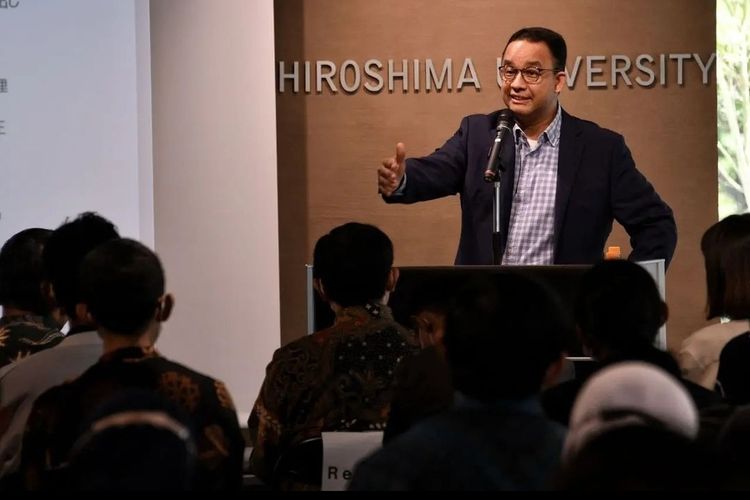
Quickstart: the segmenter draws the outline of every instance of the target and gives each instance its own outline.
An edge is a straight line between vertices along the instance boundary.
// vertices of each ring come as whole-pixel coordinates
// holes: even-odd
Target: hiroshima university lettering
[[[361,64],[349,58],[338,65],[331,60],[278,62],[277,80],[279,93],[340,93],[352,94],[364,90],[369,93],[378,93],[384,90],[408,92],[432,92],[460,90],[469,86],[479,90],[481,85],[475,66],[471,58],[465,58],[460,66],[449,57],[437,64],[431,59],[418,59],[386,60],[370,59]],[[695,53],[670,53],[657,55],[641,54],[634,58],[624,55],[599,55],[577,56],[570,67],[566,68],[567,86],[572,89],[585,78],[586,88],[617,88],[621,86],[650,88],[675,84],[683,87],[686,83],[686,67],[695,64],[700,71],[702,85],[709,85],[709,75],[715,65],[716,53],[711,53],[706,59]],[[494,71],[496,85],[501,85],[498,72]],[[502,65],[501,57],[496,59],[496,69]],[[610,71],[605,74],[605,67]]]

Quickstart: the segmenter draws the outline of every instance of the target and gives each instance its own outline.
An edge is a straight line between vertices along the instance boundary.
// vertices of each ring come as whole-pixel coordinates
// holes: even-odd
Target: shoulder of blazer
[[[581,136],[585,140],[610,141],[624,141],[623,136],[617,132],[601,127],[595,122],[579,118],[569,114],[563,108],[562,114],[561,137],[574,137]]]

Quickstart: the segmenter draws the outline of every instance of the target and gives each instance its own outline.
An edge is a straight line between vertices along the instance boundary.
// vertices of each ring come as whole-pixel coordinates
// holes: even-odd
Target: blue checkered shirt
[[[553,263],[554,245],[554,219],[561,120],[561,109],[558,105],[557,114],[545,131],[541,134],[535,147],[531,148],[526,136],[517,124],[514,127],[515,143],[516,147],[514,188],[508,234],[502,264],[509,265],[545,265]]]

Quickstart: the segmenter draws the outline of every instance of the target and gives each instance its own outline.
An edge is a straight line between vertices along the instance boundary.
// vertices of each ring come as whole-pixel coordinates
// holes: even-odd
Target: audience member
[[[750,406],[741,406],[735,412],[727,421],[719,435],[716,444],[717,467],[719,487],[725,490],[750,490],[750,439]]]
[[[654,346],[659,329],[667,319],[668,310],[660,295],[655,282],[647,271],[637,264],[623,260],[608,260],[599,263],[586,272],[581,281],[575,307],[575,320],[579,336],[584,349],[593,357],[595,364],[587,375],[560,384],[545,391],[541,397],[546,413],[555,420],[567,426],[571,410],[582,385],[593,373],[605,366],[625,360],[643,361],[659,367],[678,378],[681,374],[677,363],[671,355]],[[681,380],[700,409],[720,403],[721,399],[718,395],[687,380]]]
[[[729,340],[721,351],[718,364],[717,383],[728,401],[734,404],[746,404],[750,403],[750,337],[748,321],[744,320],[746,331]],[[738,240],[725,250],[723,258],[727,275],[732,272],[732,278],[727,277],[723,302],[731,317],[750,317],[750,271],[750,233],[744,237]]]
[[[199,490],[237,489],[241,486],[244,445],[231,397],[222,383],[162,357],[154,348],[162,323],[168,319],[174,303],[171,295],[165,293],[164,273],[158,257],[141,243],[127,239],[118,239],[101,245],[90,252],[80,267],[82,309],[93,321],[102,340],[104,354],[96,363],[75,380],[50,389],[37,399],[27,424],[22,451],[22,468],[28,489],[46,489],[56,487],[53,471],[66,465],[81,422],[89,418],[104,401],[124,390],[134,388],[158,393],[176,404],[189,415],[194,427],[198,460],[196,466],[195,488]]]
[[[707,319],[722,318],[730,321],[712,324],[693,333],[684,340],[678,354],[679,363],[684,377],[708,389],[714,390],[720,365],[719,360],[722,349],[731,339],[750,330],[750,266],[744,265],[743,260],[734,258],[732,263],[727,262],[727,251],[741,241],[750,237],[750,214],[728,216],[710,227],[704,234],[701,241],[701,247],[704,257],[707,298]]]
[[[443,276],[427,279],[413,289],[410,299],[411,322],[419,340],[422,349],[415,355],[405,358],[397,368],[394,381],[394,392],[387,424],[383,436],[384,443],[403,433],[421,420],[446,409],[452,405],[454,391],[449,368],[445,355],[444,337],[446,317],[452,297],[458,285],[458,280]]]
[[[558,488],[571,490],[612,491],[699,489],[710,484],[712,476],[708,468],[707,457],[694,441],[699,429],[698,413],[690,396],[677,379],[651,364],[640,362],[623,362],[602,369],[585,384],[573,408],[563,454],[563,468],[557,482]]]
[[[69,491],[104,492],[188,491],[193,487],[196,449],[190,421],[183,410],[160,394],[140,389],[129,389],[118,393],[98,407],[81,427],[82,431],[71,448],[68,476],[64,484]]]
[[[392,391],[393,374],[401,359],[414,353],[418,347],[411,333],[395,321],[386,305],[389,293],[396,285],[398,270],[393,267],[393,248],[390,239],[378,228],[367,224],[349,223],[335,228],[319,239],[315,246],[313,262],[316,289],[329,304],[336,316],[333,326],[297,340],[277,350],[267,368],[266,376],[248,422],[250,436],[254,447],[251,462],[255,474],[267,483],[276,483],[270,476],[279,457],[295,445],[326,431],[359,431],[383,429],[389,413]]]
[[[0,368],[20,360],[40,350],[54,346],[62,340],[61,326],[53,318],[51,305],[42,294],[42,280],[43,274],[42,251],[52,232],[46,229],[32,228],[21,231],[10,238],[0,249],[0,306],[2,306],[2,318],[0,318]],[[0,427],[0,435],[5,430]]]
[[[12,489],[19,483],[14,473],[18,468],[23,431],[34,400],[43,392],[49,388],[77,376],[94,363],[101,354],[102,345],[93,325],[82,308],[78,274],[78,269],[85,255],[99,244],[119,237],[116,227],[108,220],[93,213],[83,213],[73,220],[64,223],[52,233],[43,249],[44,289],[49,295],[48,300],[60,308],[69,323],[69,330],[64,340],[55,346],[32,355],[8,369],[0,379],[0,421],[6,422],[5,432],[0,433],[0,476],[9,476],[4,481],[7,489]]]
[[[456,393],[454,406],[449,410],[422,421],[361,462],[355,472],[349,489],[356,490],[538,490],[546,487],[559,462],[565,431],[563,427],[547,419],[538,400],[538,394],[544,382],[555,378],[562,366],[565,337],[562,309],[552,294],[540,285],[521,275],[509,274],[496,282],[482,279],[469,284],[457,293],[446,322],[445,349]]]

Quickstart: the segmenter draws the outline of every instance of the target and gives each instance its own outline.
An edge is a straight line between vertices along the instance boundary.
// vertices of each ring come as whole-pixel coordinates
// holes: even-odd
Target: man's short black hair
[[[141,243],[127,238],[122,238],[106,242],[98,246],[88,254],[81,265],[80,276],[82,299],[97,324],[111,332],[123,335],[137,335],[143,332],[153,318],[165,289],[164,271],[157,255]]]
[[[507,43],[503,52],[503,58],[509,44],[518,40],[523,40],[538,43],[544,43],[549,49],[554,61],[554,70],[557,72],[565,70],[567,55],[567,49],[565,40],[560,34],[547,28],[541,27],[527,27],[519,30],[512,34]]]
[[[488,402],[504,399],[523,399],[539,393],[546,373],[551,364],[562,355],[569,331],[569,325],[558,297],[540,283],[520,274],[508,273],[489,278],[474,278],[458,291],[446,319],[445,347],[453,378],[455,388],[462,393],[475,399]]]
[[[78,275],[80,264],[88,252],[101,243],[120,237],[116,227],[108,220],[94,212],[84,212],[71,221],[67,221],[53,232],[43,251],[43,257],[45,277],[53,286],[57,304],[62,307],[70,317],[75,317],[75,308],[77,303],[81,302],[78,281]]]
[[[636,263],[624,260],[606,260],[595,265],[583,275],[575,305],[575,319],[585,344],[594,343],[612,352],[623,354],[636,354],[653,344],[660,328],[666,319],[666,310],[655,281],[645,269]]]
[[[318,240],[315,246],[313,261],[314,276],[320,279],[328,299],[344,307],[365,304],[371,301],[380,299],[385,293],[389,273],[393,263],[393,244],[385,233],[376,227],[368,224],[352,222],[335,228]]]
[[[42,293],[41,287],[43,276],[42,251],[52,232],[51,230],[39,228],[31,228],[22,231],[11,237],[0,249],[0,305],[11,307],[37,314],[43,315],[49,313],[49,305]]]

